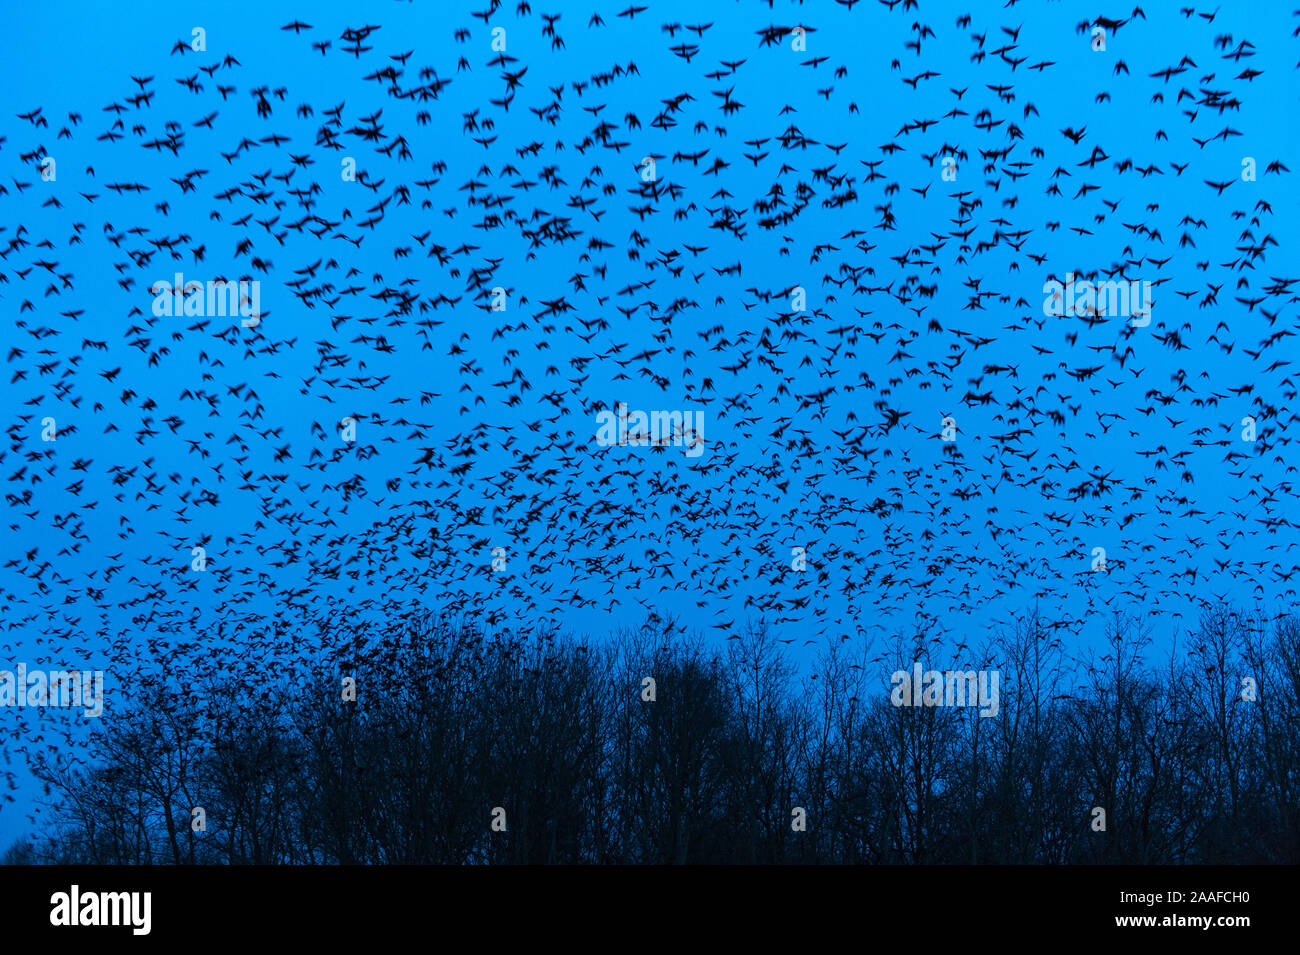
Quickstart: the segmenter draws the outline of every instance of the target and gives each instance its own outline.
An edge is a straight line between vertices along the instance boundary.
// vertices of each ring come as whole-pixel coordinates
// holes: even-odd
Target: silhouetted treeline
[[[81,767],[46,762],[38,769],[58,820],[49,830],[10,849],[9,861],[131,863],[1295,863],[1300,859],[1300,628],[1288,622],[1264,626],[1226,610],[1207,612],[1188,643],[1156,658],[1139,622],[1116,619],[1109,631],[1109,653],[1075,660],[1034,616],[977,650],[945,658],[934,643],[896,639],[884,653],[843,641],[796,669],[775,635],[759,630],[722,645],[648,627],[587,645],[568,638],[485,639],[467,628],[433,624],[393,635],[366,649],[364,665],[318,664],[300,680],[211,683],[202,691],[177,692],[176,681],[136,687],[132,710],[106,713]],[[909,669],[919,656],[934,669],[997,668],[1001,675],[999,713],[981,718],[977,708],[891,706],[890,674]],[[796,806],[806,813],[806,831],[792,830]],[[205,831],[195,831],[195,808],[202,808]]]

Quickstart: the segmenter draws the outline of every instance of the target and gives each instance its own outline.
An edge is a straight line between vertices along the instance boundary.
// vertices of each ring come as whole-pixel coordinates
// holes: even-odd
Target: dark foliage
[[[1103,656],[1073,661],[1033,617],[979,649],[971,666],[1000,669],[1000,713],[983,719],[974,707],[892,707],[888,676],[920,656],[936,669],[961,668],[901,638],[883,655],[841,643],[801,673],[770,633],[755,631],[718,649],[661,627],[622,633],[591,647],[567,638],[485,640],[470,628],[439,625],[393,635],[366,651],[364,667],[323,660],[311,674],[249,688],[248,681],[208,682],[203,690],[178,691],[176,680],[138,687],[131,712],[102,722],[85,762],[39,765],[59,821],[50,830],[9,849],[10,862],[169,863],[1292,863],[1300,861],[1300,628],[1287,622],[1267,627],[1224,610],[1206,613],[1188,648],[1155,665],[1138,622],[1116,619]],[[356,677],[356,701],[343,700],[343,676]],[[494,807],[505,809],[506,832],[490,829]],[[806,810],[807,831],[792,831],[795,806]],[[1106,810],[1105,832],[1092,828],[1094,806]],[[193,808],[205,810],[206,831],[191,828]],[[1242,677],[1255,680],[1256,699],[1242,699]],[[643,700],[647,676],[654,679],[654,701]]]

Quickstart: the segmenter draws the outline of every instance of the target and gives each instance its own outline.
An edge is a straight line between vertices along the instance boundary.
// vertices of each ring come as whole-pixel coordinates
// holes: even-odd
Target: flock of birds
[[[494,1],[429,31],[338,21],[327,9],[273,28],[249,54],[232,31],[183,29],[169,50],[126,50],[140,67],[75,90],[76,105],[20,104],[0,136],[0,296],[5,318],[5,543],[0,583],[7,646],[33,664],[104,665],[118,686],[145,668],[275,669],[430,611],[462,617],[489,631],[667,623],[728,638],[761,621],[795,643],[858,640],[874,628],[962,638],[985,616],[1039,606],[1066,638],[1112,608],[1186,614],[1213,599],[1240,599],[1282,614],[1296,598],[1293,481],[1296,190],[1289,184],[1300,15],[1283,31],[1255,29],[1244,7],[1071,17],[1066,4],[953,12],[911,0],[739,9],[653,4],[550,12]],[[699,412],[705,451],[597,443],[598,415],[618,406]],[[1081,279],[1152,282],[1150,323],[1099,313],[1045,315],[1043,286],[1072,272]],[[258,280],[261,315],[154,314],[155,284],[186,280]],[[48,745],[47,729],[25,722],[26,746]]]

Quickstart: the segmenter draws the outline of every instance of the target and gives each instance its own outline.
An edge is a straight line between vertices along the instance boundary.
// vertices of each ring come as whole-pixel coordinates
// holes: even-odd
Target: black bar
[[[145,940],[127,926],[52,926],[52,896],[77,884],[82,901],[88,892],[151,892],[149,939],[170,942],[320,941],[326,944],[396,942],[414,935],[430,944],[505,943],[536,945],[553,936],[672,945],[714,937],[732,948],[742,939],[765,945],[787,934],[828,941],[840,935],[875,946],[882,938],[913,945],[1135,938],[1183,942],[1194,933],[1227,945],[1287,931],[1294,917],[1284,913],[1293,873],[1283,867],[790,867],[582,868],[470,867],[170,868],[50,866],[0,869],[0,923],[10,941],[28,937]],[[1200,927],[1161,921],[1247,916],[1249,925]],[[1155,917],[1154,926],[1117,925],[1117,917]],[[1169,892],[1183,892],[1183,898],[1171,904]]]

